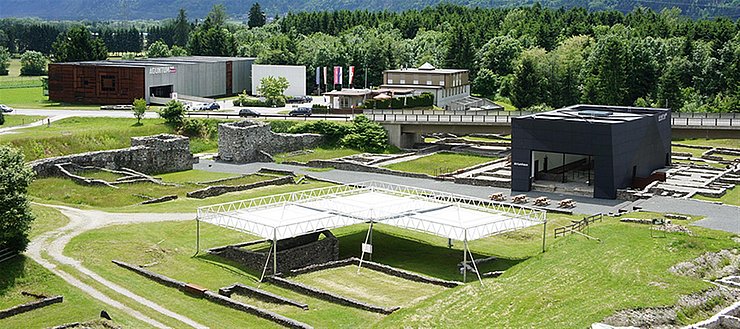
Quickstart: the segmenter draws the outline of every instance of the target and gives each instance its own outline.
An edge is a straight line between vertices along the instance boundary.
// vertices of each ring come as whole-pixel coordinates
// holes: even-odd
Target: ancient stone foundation
[[[167,134],[131,138],[131,147],[124,149],[90,152],[65,156],[36,160],[29,164],[39,178],[61,175],[57,164],[72,164],[80,166],[90,166],[111,169],[127,168],[149,174],[155,174],[187,170],[192,169],[194,160],[189,147],[189,138],[182,136]]]
[[[338,240],[329,230],[277,241],[277,272],[286,273],[290,270],[316,264],[337,260],[339,255],[339,251]],[[267,273],[273,273],[273,261],[268,262],[266,257],[272,257],[268,250],[262,251],[254,251],[243,248],[248,246],[268,242],[270,240],[260,240],[246,243],[215,248],[208,250],[209,253],[231,260],[253,270],[261,271],[267,261]],[[320,235],[324,235],[324,239],[319,239]]]
[[[270,130],[269,124],[255,121],[246,120],[238,122],[219,124],[218,128],[219,140],[219,157],[221,160],[241,163],[263,161],[271,162],[271,154],[281,153],[316,147],[320,145],[323,141],[323,136],[318,134],[291,134],[275,133]]]

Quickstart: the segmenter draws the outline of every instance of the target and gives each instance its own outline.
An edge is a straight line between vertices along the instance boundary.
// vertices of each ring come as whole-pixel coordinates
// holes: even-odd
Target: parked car
[[[254,110],[246,108],[242,108],[241,110],[240,108],[239,115],[241,117],[259,117],[260,115],[260,113]]]
[[[13,112],[14,109],[6,105],[2,104],[0,104],[0,110],[5,113]]]
[[[206,109],[209,110],[219,110],[221,108],[219,104],[215,102],[207,104],[206,105]]]
[[[312,113],[312,109],[310,108],[305,107],[302,107],[291,110],[289,113],[290,116],[310,116]]]
[[[298,104],[309,103],[313,101],[312,97],[308,96],[295,96],[287,99],[286,98],[286,103],[293,104]]]

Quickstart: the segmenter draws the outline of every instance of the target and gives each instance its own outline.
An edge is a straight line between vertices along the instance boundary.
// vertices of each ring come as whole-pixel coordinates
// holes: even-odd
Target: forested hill
[[[258,1],[269,16],[282,15],[288,12],[345,10],[398,11],[418,9],[443,3],[457,4],[474,7],[503,7],[528,6],[538,2],[544,7],[559,8],[583,7],[592,10],[616,10],[627,13],[637,6],[647,7],[659,12],[665,8],[678,7],[684,15],[694,18],[710,18],[722,16],[734,19],[740,18],[740,0],[642,0],[634,1],[606,0],[546,0],[542,1],[524,0],[347,0],[339,1],[335,0],[263,0]],[[227,8],[228,12],[237,18],[245,16],[254,0],[62,0],[0,0],[0,17],[38,17],[44,19],[85,20],[110,20],[155,19],[169,18],[180,8],[186,8],[191,18],[200,18],[205,16],[214,3],[223,3]]]

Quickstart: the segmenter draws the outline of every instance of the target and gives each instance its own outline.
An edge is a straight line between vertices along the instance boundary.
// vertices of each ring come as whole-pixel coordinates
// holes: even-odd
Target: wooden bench
[[[506,199],[506,198],[502,192],[496,192],[498,193],[494,193],[489,196],[490,200],[499,201],[505,201]]]
[[[535,199],[533,203],[538,206],[545,206],[550,205],[550,201],[549,198],[543,196]]]
[[[559,207],[564,208],[571,208],[575,207],[575,201],[571,199],[564,199],[559,202]]]
[[[522,194],[511,197],[514,203],[527,203],[528,201],[526,195]]]

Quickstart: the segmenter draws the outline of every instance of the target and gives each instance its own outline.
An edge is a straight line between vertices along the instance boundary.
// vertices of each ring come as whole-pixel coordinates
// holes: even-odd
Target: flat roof
[[[398,69],[386,70],[382,73],[410,73],[415,74],[413,73],[420,74],[448,74],[468,72],[470,70],[464,69],[442,69],[438,68],[430,69],[408,68]]]
[[[131,66],[135,67],[142,66],[167,66],[175,64],[188,64],[209,63],[233,61],[255,60],[255,58],[249,57],[229,57],[207,56],[182,56],[178,57],[172,57],[152,58],[128,60],[110,60],[90,61],[72,62],[58,63],[56,64],[79,65],[119,66]]]
[[[402,85],[384,84],[379,86],[379,88],[384,89],[444,89],[444,86],[432,85],[420,85],[406,84]]]
[[[566,121],[596,123],[611,124],[615,124],[633,121],[669,112],[671,109],[661,108],[652,108],[617,106],[579,104],[555,110],[525,115],[515,119],[525,119],[548,120]]]
[[[334,90],[327,92],[326,92],[322,95],[335,96],[362,96],[369,95],[373,93],[373,91],[369,89],[343,89],[341,90]]]
[[[372,221],[398,227],[420,231],[457,240],[474,240],[488,236],[516,230],[543,223],[546,219],[546,212],[535,208],[499,203],[441,192],[379,182],[367,182],[351,185],[343,185],[271,196],[198,208],[198,219],[219,226],[250,233],[269,239],[284,239],[318,231]]]

